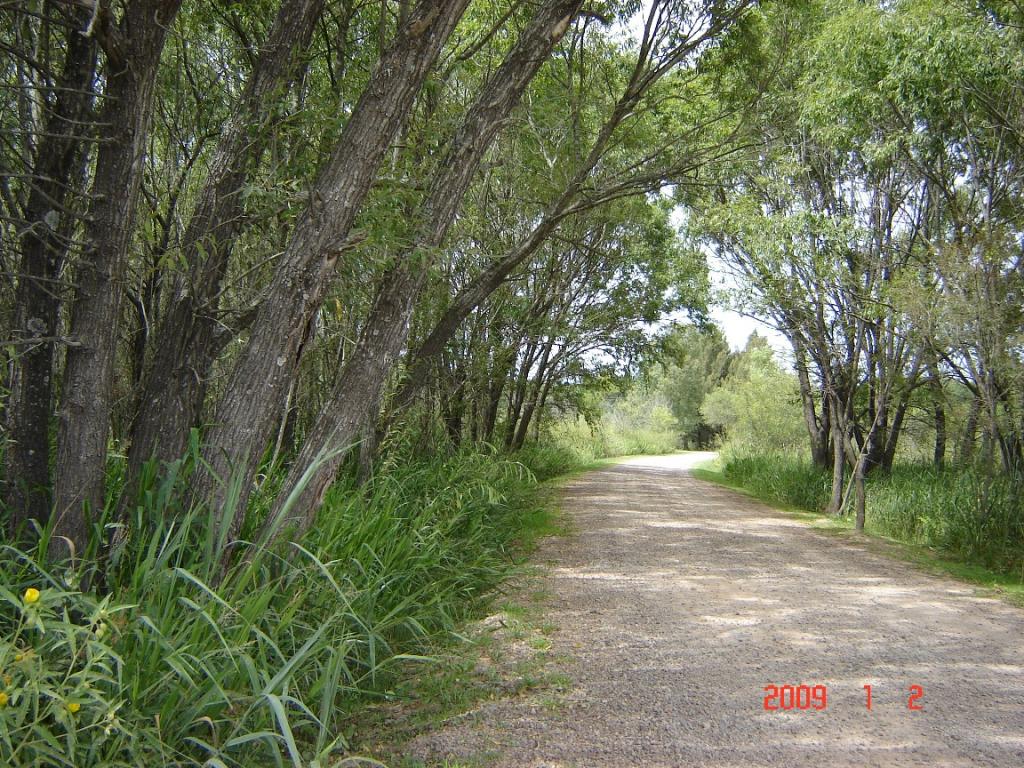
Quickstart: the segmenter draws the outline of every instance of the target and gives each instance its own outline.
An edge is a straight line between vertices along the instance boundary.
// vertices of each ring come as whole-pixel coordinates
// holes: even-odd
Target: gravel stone
[[[544,541],[537,558],[549,564],[542,586],[551,594],[544,617],[560,629],[550,636],[554,658],[568,658],[561,668],[574,682],[556,707],[539,706],[536,695],[486,702],[471,716],[414,739],[409,752],[429,764],[447,760],[512,768],[644,768],[772,766],[929,766],[1024,766],[1024,612],[951,579],[935,576],[870,550],[864,543],[829,536],[743,495],[693,478],[686,469],[709,457],[706,453],[635,459],[582,476],[565,485],[562,504],[578,533]],[[768,685],[827,685],[826,710],[765,711],[764,688]],[[923,712],[907,709],[911,685],[923,688]],[[872,685],[872,711],[865,708],[865,684]]]

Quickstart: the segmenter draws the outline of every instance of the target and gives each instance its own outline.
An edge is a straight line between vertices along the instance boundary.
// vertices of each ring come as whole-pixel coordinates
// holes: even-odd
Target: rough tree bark
[[[442,244],[482,159],[530,82],[568,28],[582,4],[581,0],[547,0],[537,11],[499,67],[475,99],[453,139],[448,151],[431,180],[416,220],[421,222],[412,247],[397,255],[395,263],[386,274],[355,350],[298,456],[267,523],[267,535],[274,529],[285,530],[296,522],[300,533],[308,528],[351,443],[368,418],[376,419],[387,375],[406,342],[414,303],[424,284],[431,253]]]
[[[332,279],[356,216],[367,195],[388,148],[408,116],[416,96],[470,0],[423,0],[411,11],[408,20],[399,29],[391,46],[383,53],[330,156],[314,184],[309,203],[296,226],[252,326],[248,342],[232,372],[206,438],[205,458],[209,471],[197,473],[192,484],[195,498],[221,508],[228,478],[238,472],[243,495],[236,509],[222,511],[231,539],[240,528],[259,458],[270,438],[275,421],[298,362],[300,340]]]
[[[75,217],[69,205],[72,192],[81,182],[88,153],[83,143],[92,104],[97,52],[94,40],[81,34],[89,22],[89,13],[79,8],[69,15],[67,53],[56,85],[54,102],[43,127],[32,175],[36,178],[25,206],[19,273],[15,303],[14,338],[29,344],[19,348],[13,361],[6,410],[8,437],[6,448],[4,502],[10,510],[9,528],[12,540],[23,524],[32,519],[44,526],[50,515],[50,447],[49,432],[54,386],[54,347],[61,296],[58,281],[62,270]]]
[[[840,431],[839,422],[833,418],[832,441],[833,461],[831,485],[831,495],[827,510],[831,514],[838,514],[842,511],[843,488],[846,459],[845,452],[845,440]]]
[[[94,515],[104,506],[105,472],[121,300],[129,246],[133,233],[147,136],[150,124],[155,80],[166,37],[182,0],[135,0],[127,6],[109,44],[103,46],[108,58],[103,108],[98,120],[100,140],[89,212],[85,230],[85,250],[81,257],[76,281],[77,289],[71,314],[70,333],[76,344],[68,350],[59,420],[54,496],[55,542],[65,541],[81,552],[88,530],[87,510]]]
[[[188,274],[179,276],[167,311],[157,331],[154,351],[140,399],[143,406],[135,417],[128,459],[129,495],[143,463],[153,458],[167,462],[179,458],[186,448],[189,432],[198,422],[207,387],[209,372],[221,346],[216,340],[218,303],[233,245],[242,223],[242,201],[239,193],[263,154],[269,134],[267,122],[273,106],[284,98],[302,53],[307,48],[326,0],[282,0],[275,21],[236,106],[221,135],[183,239],[182,258],[190,266]]]

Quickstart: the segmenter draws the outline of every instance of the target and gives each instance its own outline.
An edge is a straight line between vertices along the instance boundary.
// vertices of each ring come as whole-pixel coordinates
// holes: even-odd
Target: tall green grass
[[[989,474],[973,468],[939,470],[929,465],[904,465],[895,468],[890,475],[870,484],[869,497],[870,528],[896,539],[939,549],[967,562],[979,564],[994,570],[1024,576],[1024,486],[1004,476]]]
[[[183,505],[190,461],[179,462],[159,478],[150,472],[126,532],[107,556],[69,569],[51,566],[42,554],[3,546],[0,556],[0,764],[8,766],[323,766],[345,752],[346,715],[368,697],[384,695],[401,660],[423,658],[487,598],[487,593],[516,567],[518,545],[537,518],[533,476],[521,463],[494,456],[463,454],[423,461],[397,460],[363,489],[342,481],[330,491],[315,528],[302,541],[271,551],[238,542],[232,569],[221,572],[222,542],[213,541],[214,520],[209,511]],[[96,587],[79,589],[85,574]]]
[[[727,453],[723,465],[723,474],[730,482],[756,491],[758,496],[773,502],[807,511],[822,512],[829,503],[831,475],[815,467],[810,462],[783,454],[767,454]]]
[[[971,467],[953,467],[938,469],[928,464],[903,464],[895,467],[891,473],[873,473],[867,479],[866,527],[868,531],[904,542],[929,547],[957,559],[1008,574],[1024,576],[1024,488],[1020,482]],[[791,455],[772,453],[755,454],[731,453],[724,457],[723,475],[731,483],[752,490],[761,498],[812,512],[823,512],[830,498],[830,472],[815,467],[809,462]]]

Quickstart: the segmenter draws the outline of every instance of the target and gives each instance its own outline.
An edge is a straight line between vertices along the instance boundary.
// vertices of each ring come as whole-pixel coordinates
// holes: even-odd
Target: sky
[[[756,330],[762,336],[766,336],[772,348],[781,353],[789,355],[789,345],[785,338],[776,331],[763,323],[753,318],[741,315],[731,310],[721,307],[714,307],[711,312],[711,317],[722,329],[731,348],[736,351],[744,348],[750,335]]]
[[[755,330],[762,336],[767,337],[770,345],[777,353],[781,360],[787,360],[791,355],[791,348],[785,337],[773,328],[755,317],[734,310],[742,307],[730,307],[729,290],[736,286],[737,277],[726,270],[725,266],[714,253],[709,251],[706,254],[712,289],[712,296],[721,298],[711,306],[711,317],[722,329],[731,348],[735,351],[742,350],[746,345],[748,338]]]

